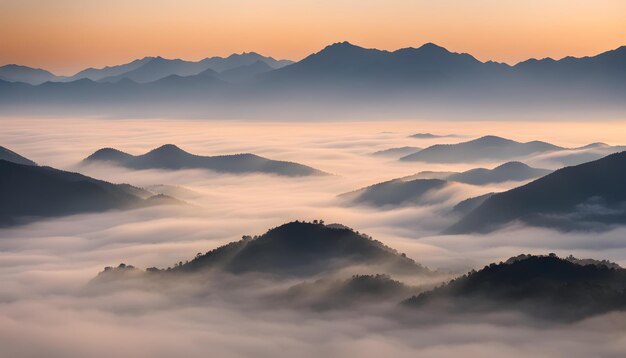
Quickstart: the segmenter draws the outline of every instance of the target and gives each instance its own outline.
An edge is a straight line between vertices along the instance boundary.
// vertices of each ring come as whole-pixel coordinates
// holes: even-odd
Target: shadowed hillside
[[[451,281],[446,285],[410,298],[404,302],[404,306],[418,309],[427,307],[467,312],[492,312],[496,310],[519,310],[541,318],[571,320],[581,319],[588,316],[626,308],[626,270],[596,261],[589,264],[584,260],[572,259],[561,259],[553,255],[546,256],[535,256],[527,255],[513,258],[506,263],[492,264],[479,271],[475,271]]]
[[[584,230],[604,229],[609,225],[626,223],[625,203],[626,199],[626,152],[620,152],[595,161],[571,167],[567,167],[520,187],[492,196],[447,231],[449,233],[488,232],[514,221],[520,221],[532,225],[552,227],[565,230],[579,229]]]
[[[30,165],[35,166],[38,164],[33,161],[18,154],[12,151],[7,148],[0,146],[0,160],[4,160],[6,161],[24,165]]]
[[[115,209],[128,209],[154,205],[180,203],[174,199],[162,196],[155,197],[141,189],[124,184],[118,185],[94,179],[80,174],[62,171],[52,168],[18,164],[6,161],[0,160],[0,203],[0,226],[12,225],[27,222],[36,218],[55,217],[74,214],[105,211]]]
[[[407,181],[399,179],[397,179],[377,184],[338,196],[354,204],[361,204],[380,207],[385,206],[395,206],[406,205],[427,204],[432,201],[426,195],[449,185],[446,181],[438,179],[416,179]]]

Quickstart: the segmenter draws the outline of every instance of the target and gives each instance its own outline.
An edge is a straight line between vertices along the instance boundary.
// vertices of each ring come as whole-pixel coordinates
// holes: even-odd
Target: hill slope
[[[12,151],[7,148],[0,146],[0,160],[3,160],[19,164],[36,166],[38,164],[33,161],[18,154]]]
[[[28,221],[37,217],[54,217],[82,213],[107,211],[113,209],[128,209],[168,202],[167,198],[158,201],[149,199],[145,200],[150,194],[138,188],[123,184],[118,185],[94,179],[80,174],[62,171],[48,167],[16,164],[4,160],[0,160],[0,202],[0,226],[10,225]]]
[[[561,169],[525,185],[502,193],[495,194],[449,229],[448,233],[487,232],[513,221],[520,221],[533,225],[553,227],[567,230],[572,229],[592,229],[601,228],[605,225],[626,223],[626,214],[624,210],[626,199],[626,152],[620,152],[595,161]]]

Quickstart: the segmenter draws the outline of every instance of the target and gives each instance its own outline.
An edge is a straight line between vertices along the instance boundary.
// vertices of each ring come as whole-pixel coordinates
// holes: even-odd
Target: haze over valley
[[[156,322],[199,327],[177,328],[173,337],[160,339],[149,352],[157,356],[183,350],[187,356],[201,355],[203,344],[184,337],[202,337],[227,357],[256,351],[269,356],[276,354],[275,347],[250,338],[272,324],[276,329],[262,334],[269,340],[278,334],[290,341],[286,350],[304,356],[370,347],[361,340],[375,333],[381,337],[374,350],[392,351],[401,356],[416,349],[438,357],[438,340],[415,340],[415,335],[445,333],[445,356],[468,347],[457,330],[497,331],[509,344],[475,348],[485,356],[529,350],[556,349],[554,335],[577,335],[592,329],[597,332],[586,341],[606,345],[607,354],[622,347],[601,332],[622,329],[601,317],[622,317],[618,285],[605,281],[617,290],[580,312],[563,305],[553,318],[541,312],[553,309],[557,294],[528,295],[538,310],[491,291],[468,291],[457,287],[432,289],[469,271],[525,254],[610,260],[612,269],[626,263],[626,248],[619,203],[602,210],[601,193],[611,187],[600,184],[585,210],[611,211],[596,226],[580,225],[566,229],[539,221],[519,220],[493,229],[488,218],[472,219],[472,223],[491,232],[468,230],[459,235],[450,231],[492,206],[499,194],[559,174],[562,163],[554,154],[566,154],[574,162],[619,151],[623,131],[618,123],[604,122],[589,130],[585,123],[493,123],[465,122],[462,132],[455,122],[376,121],[339,123],[321,126],[316,122],[271,122],[141,119],[35,118],[2,118],[6,130],[0,133],[3,207],[0,247],[3,264],[0,277],[4,290],[1,298],[2,344],[18,355],[35,355],[51,351],[56,355],[100,355],[102,337],[119,342],[113,353],[147,352],[141,337],[166,337],[165,327]],[[498,156],[466,157],[438,162],[407,161],[396,155],[371,155],[389,148],[409,148],[416,153],[441,144],[453,146],[490,135],[508,139],[511,124],[522,134],[511,138],[521,144],[541,140],[551,151],[500,151]],[[283,175],[279,173],[184,164],[237,153],[250,153],[282,163],[304,163],[331,175]],[[45,322],[60,322],[83,332],[80,345],[72,344],[53,330],[38,330]],[[482,301],[485,294],[493,304],[441,311],[439,299],[452,303]],[[619,180],[621,164],[615,162],[608,171],[593,171],[599,180]],[[133,155],[111,150],[112,157],[83,161],[102,148],[120,148]],[[589,345],[572,344],[568,354],[581,357],[591,353]],[[579,276],[555,277],[544,277],[547,286],[565,284]],[[458,134],[454,136],[411,137],[421,131]],[[167,149],[148,161],[144,154],[156,148]],[[223,341],[223,331],[237,338],[237,344]],[[284,325],[295,320],[309,322],[303,326]],[[532,340],[512,340],[522,332]],[[573,297],[594,292],[570,291]],[[614,145],[587,145],[601,140]],[[125,324],[133,311],[134,326]],[[66,342],[53,348],[49,340]],[[543,278],[543,265],[534,271]],[[569,131],[555,131],[550,128],[567,127]],[[533,333],[540,324],[542,334]]]

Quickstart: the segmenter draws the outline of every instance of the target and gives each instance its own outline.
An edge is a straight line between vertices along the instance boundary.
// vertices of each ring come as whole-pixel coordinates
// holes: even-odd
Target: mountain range
[[[98,163],[109,163],[133,169],[166,169],[170,170],[189,169],[205,169],[227,173],[263,173],[290,176],[326,175],[324,172],[298,163],[272,160],[249,153],[217,156],[200,156],[189,153],[171,144],[167,144],[142,155],[135,156],[112,148],[104,148],[95,152],[83,160],[83,164]]]
[[[622,185],[626,182],[626,151],[610,155],[598,160],[574,166],[563,168],[520,187],[492,195],[476,208],[470,212],[457,223],[447,230],[447,233],[489,232],[512,222],[521,222],[532,225],[551,227],[564,230],[602,230],[620,224],[626,224],[626,186]]]
[[[49,111],[120,111],[126,113],[153,112],[170,115],[190,115],[194,113],[225,115],[278,112],[292,113],[294,107],[334,113],[368,113],[373,110],[388,114],[451,110],[479,115],[491,111],[524,109],[524,113],[554,109],[580,114],[580,109],[616,113],[624,112],[623,98],[626,93],[626,46],[591,57],[531,60],[513,66],[494,62],[482,62],[468,54],[451,52],[434,44],[426,44],[418,48],[407,48],[391,51],[368,49],[343,42],[331,45],[295,63],[275,60],[255,54],[234,55],[227,58],[211,58],[195,62],[157,57],[141,59],[127,64],[99,69],[88,69],[72,77],[58,79],[58,84],[51,87],[45,74],[11,66],[0,71],[0,101],[5,111],[36,111],[47,105]],[[153,82],[173,75],[184,77],[214,78],[215,89],[209,92],[186,87],[186,81],[169,83],[166,93]],[[77,81],[83,91],[76,96]],[[174,111],[171,105],[185,102]]]
[[[47,71],[18,65],[6,65],[0,67],[0,79],[12,82],[20,82],[37,85],[47,82],[70,82],[82,79],[87,79],[100,82],[116,82],[126,78],[141,83],[154,81],[171,75],[188,76],[203,74],[209,74],[219,77],[221,72],[227,77],[232,77],[252,79],[254,75],[280,68],[294,62],[287,60],[276,60],[271,57],[266,57],[251,51],[250,53],[234,54],[225,58],[219,57],[206,58],[196,62],[177,59],[166,59],[160,56],[139,58],[129,63],[101,68],[89,68],[81,71],[71,76],[57,76]]]

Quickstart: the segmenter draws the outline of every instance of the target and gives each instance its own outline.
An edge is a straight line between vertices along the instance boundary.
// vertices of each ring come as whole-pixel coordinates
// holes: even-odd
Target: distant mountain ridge
[[[488,135],[470,141],[454,144],[438,144],[431,146],[412,154],[400,158],[401,161],[418,161],[434,163],[452,163],[473,162],[489,160],[509,160],[539,153],[545,153],[553,151],[563,150],[564,148],[546,142],[534,141],[524,143],[492,135]]]
[[[135,169],[166,169],[170,170],[189,169],[205,169],[228,173],[262,173],[292,176],[325,175],[322,171],[298,163],[272,160],[249,153],[228,155],[210,156],[200,156],[189,153],[171,144],[166,144],[145,154],[136,156],[111,148],[104,148],[95,152],[83,160],[83,163],[109,162],[125,167]]]
[[[536,168],[531,167],[521,162],[507,162],[492,169],[478,168],[455,174],[446,177],[446,180],[460,182],[468,184],[479,185],[494,183],[499,183],[509,181],[522,181],[537,178],[548,174],[552,172],[552,170]]]
[[[549,174],[552,170],[531,167],[521,162],[515,161],[511,161],[497,166],[492,169],[482,168],[476,168],[461,172],[449,172],[423,171],[416,174],[400,178],[406,181],[417,179],[438,179],[474,185],[483,185],[499,183],[510,181],[523,181],[540,177]]]
[[[103,69],[107,76],[96,75],[98,70],[91,69],[81,74],[82,78],[58,78],[57,81],[69,81],[56,86],[25,86],[5,80],[0,83],[0,102],[4,111],[21,112],[53,107],[55,111],[120,111],[126,113],[165,113],[175,104],[185,103],[167,115],[194,115],[199,114],[215,116],[267,113],[292,114],[294,106],[314,115],[333,113],[337,115],[386,114],[444,113],[451,111],[459,115],[482,115],[519,110],[526,115],[558,109],[579,115],[590,111],[617,114],[626,112],[623,99],[626,94],[626,46],[591,57],[526,61],[514,66],[493,62],[482,62],[468,54],[453,52],[431,43],[415,48],[405,48],[394,51],[368,49],[343,42],[330,45],[296,63],[279,61],[251,53],[230,56],[226,58],[209,58],[196,62],[156,58]],[[186,87],[185,83],[171,83],[166,91],[151,83],[171,75],[183,76],[212,76],[225,82],[209,92]],[[73,92],[76,83],[88,77],[100,81],[90,85],[89,91],[80,91],[78,98]],[[127,79],[141,83],[140,87],[125,83],[110,87],[108,81],[119,83]],[[259,61],[265,62],[272,70],[251,65]],[[206,73],[209,68],[217,73]]]
[[[21,82],[36,85],[49,81],[54,81],[57,77],[48,71],[42,69],[13,64],[0,66],[0,79],[5,81],[14,82]]]
[[[137,59],[128,63],[100,68],[87,68],[71,76],[57,76],[45,70],[16,65],[8,65],[0,66],[0,78],[6,81],[21,82],[37,85],[48,81],[59,82],[70,82],[82,79],[88,79],[101,82],[116,82],[123,79],[130,79],[136,82],[151,82],[171,75],[188,76],[210,71],[215,75],[222,72],[238,69],[242,69],[260,63],[267,65],[264,72],[280,68],[293,63],[289,60],[277,60],[271,57],[267,57],[253,52],[234,54],[227,57],[214,57],[206,58],[196,62],[179,59],[166,59],[160,56]],[[261,67],[257,65],[257,70],[260,74]]]

